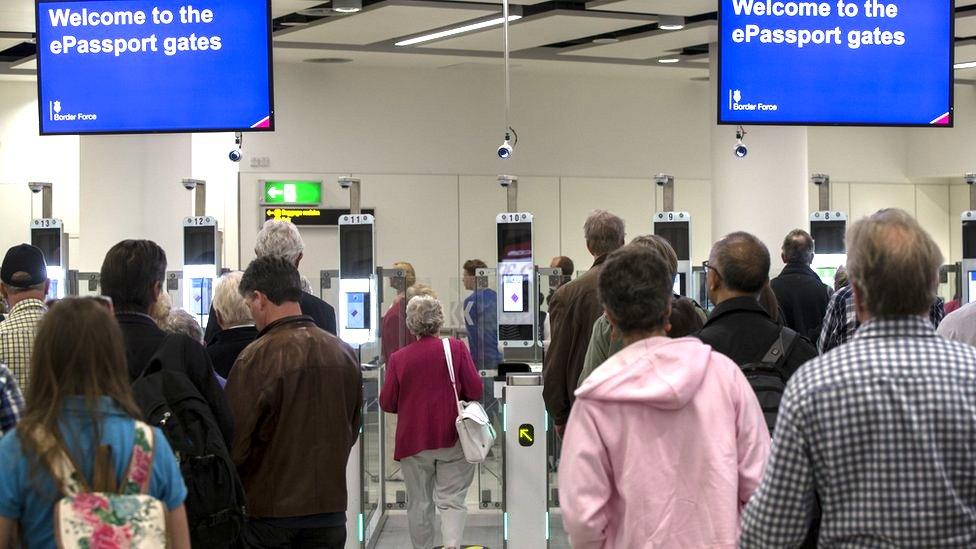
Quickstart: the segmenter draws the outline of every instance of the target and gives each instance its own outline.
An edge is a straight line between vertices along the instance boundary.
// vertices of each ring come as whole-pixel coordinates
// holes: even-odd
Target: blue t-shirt
[[[34,473],[29,458],[24,455],[16,429],[0,439],[0,516],[20,522],[22,539],[28,548],[55,548],[53,506],[62,496],[55,487],[53,480],[45,467],[35,462]],[[158,428],[154,428],[154,454],[149,494],[163,502],[169,511],[181,506],[186,498],[187,492],[178,464],[165,436]],[[94,464],[93,433],[89,423],[83,397],[68,397],[61,416],[60,425],[65,443],[71,451],[71,456],[87,480],[91,480]],[[118,478],[122,478],[130,462],[135,436],[134,420],[115,405],[109,397],[101,397],[99,404],[101,415],[101,443],[111,447]],[[80,451],[76,450],[75,444],[80,445]]]
[[[480,369],[488,369],[496,367],[503,359],[498,349],[497,320],[497,297],[496,292],[490,289],[480,289],[475,291],[463,301],[463,310],[465,325],[468,335],[470,350],[476,366]]]

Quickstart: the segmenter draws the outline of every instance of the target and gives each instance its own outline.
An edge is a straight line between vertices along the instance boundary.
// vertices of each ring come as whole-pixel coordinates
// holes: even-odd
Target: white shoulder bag
[[[442,338],[448,370],[454,391],[458,412],[458,416],[455,423],[461,445],[467,462],[472,463],[480,463],[484,462],[496,438],[496,433],[482,405],[478,401],[468,402],[460,401],[457,390],[450,343],[448,338]]]

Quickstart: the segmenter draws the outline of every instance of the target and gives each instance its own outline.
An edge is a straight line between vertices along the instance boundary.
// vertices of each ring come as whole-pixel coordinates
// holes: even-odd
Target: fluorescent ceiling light
[[[678,63],[680,59],[676,58],[664,58],[662,59],[658,59],[658,63],[665,64],[669,64]]]
[[[483,21],[450,29],[405,40],[395,43],[395,46],[402,47],[435,40],[446,37],[504,24],[504,17],[497,18]],[[511,22],[522,18],[522,15],[510,15],[507,21]]]
[[[658,29],[673,31],[676,30],[680,30],[684,28],[684,24],[685,22],[683,17],[673,16],[659,16]]]
[[[976,61],[972,61],[970,62],[958,63],[954,65],[954,69],[958,70],[961,69],[965,69],[972,68],[976,67]]]
[[[332,0],[332,5],[335,12],[347,14],[359,12],[362,8],[362,0]]]

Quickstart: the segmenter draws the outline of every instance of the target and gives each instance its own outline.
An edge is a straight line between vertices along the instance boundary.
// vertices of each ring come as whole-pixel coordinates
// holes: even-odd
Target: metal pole
[[[972,185],[969,185],[970,197],[970,208],[969,206],[970,211],[976,210],[976,184]]]
[[[49,183],[45,183],[42,188],[42,218],[48,219],[53,218],[53,185]]]
[[[507,212],[512,213],[518,212],[518,177],[511,175],[500,175],[496,178],[499,184],[506,189],[507,195]]]
[[[826,177],[823,183],[819,185],[819,211],[830,211],[830,181],[829,177]]]
[[[350,214],[356,215],[361,214],[361,179],[352,177],[340,177],[338,181],[341,187],[344,188],[349,189],[350,197]]]
[[[667,182],[663,186],[663,211],[669,212],[674,211],[674,182],[673,178],[668,178]]]
[[[194,191],[194,216],[201,217],[205,216],[206,207],[206,183],[203,181],[198,181]]]

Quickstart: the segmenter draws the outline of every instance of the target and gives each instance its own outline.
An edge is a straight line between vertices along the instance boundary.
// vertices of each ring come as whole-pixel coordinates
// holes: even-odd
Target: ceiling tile
[[[686,47],[715,42],[717,38],[717,24],[713,21],[708,21],[691,25],[680,31],[663,31],[657,30],[627,38],[612,44],[576,47],[569,51],[560,52],[560,55],[627,59],[641,60],[655,58]]]
[[[653,23],[655,19],[629,16],[607,16],[578,11],[560,10],[521,19],[512,23],[509,32],[510,50],[517,51],[547,45]],[[425,44],[421,47],[446,49],[485,51],[502,51],[503,45],[502,26],[487,29]]]
[[[297,27],[276,33],[274,37],[290,42],[301,42],[333,44],[368,45],[447,26],[498,13],[497,8],[487,5],[483,7],[474,7],[470,4],[444,4],[436,7],[431,2],[406,4],[388,2],[372,6],[354,15],[329,18],[323,22],[303,27]]]
[[[596,0],[587,3],[587,9],[624,12],[657,14],[662,15],[693,16],[717,11],[717,0]]]

